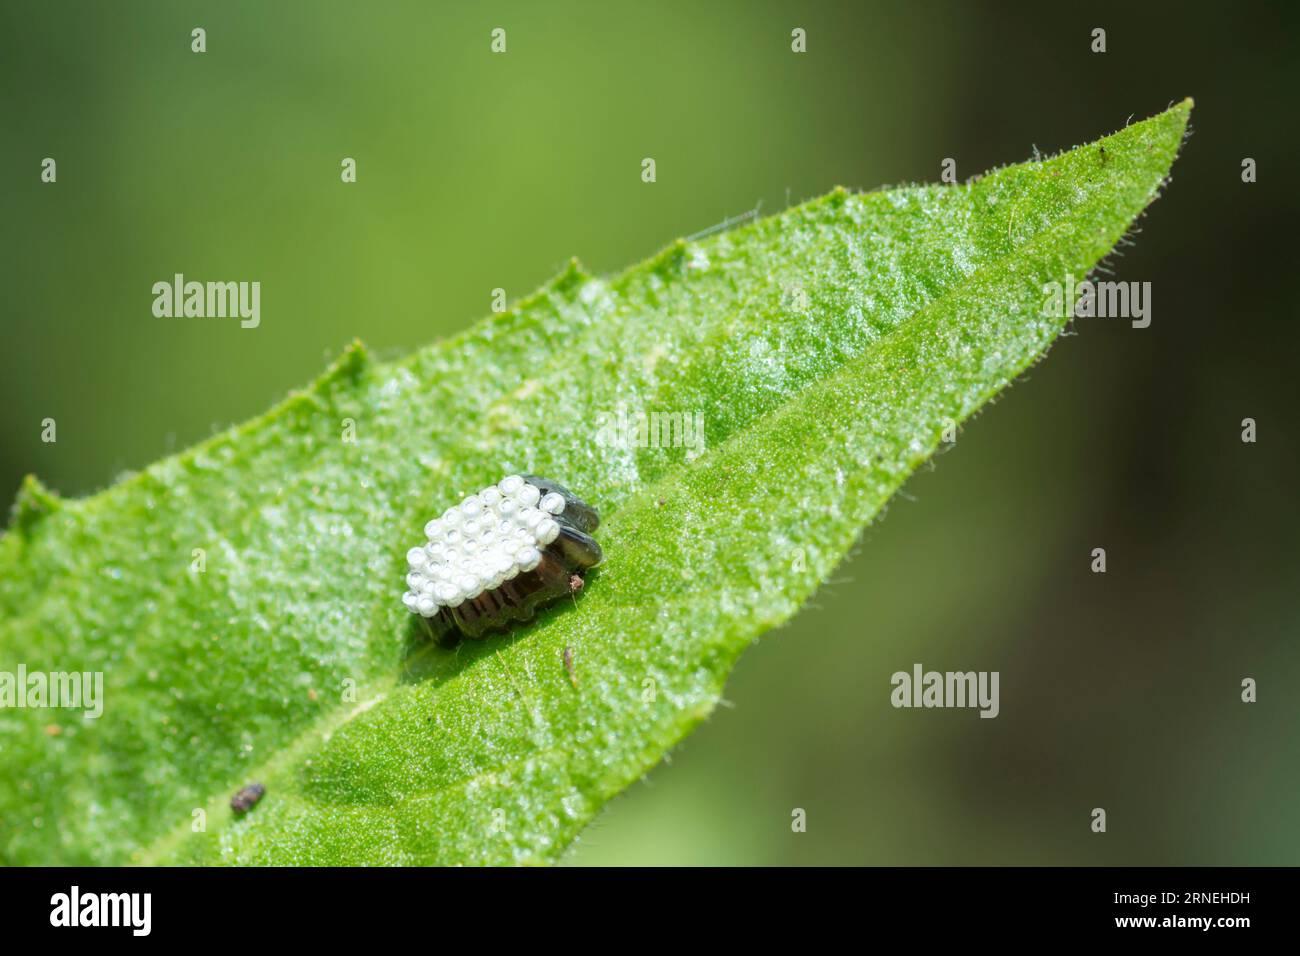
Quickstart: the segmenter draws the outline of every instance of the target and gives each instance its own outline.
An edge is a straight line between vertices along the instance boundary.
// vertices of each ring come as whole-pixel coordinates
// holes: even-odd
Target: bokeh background
[[[1296,18],[1289,5],[876,3],[681,3],[10,2],[0,2],[0,493],[9,500],[28,471],[65,495],[80,495],[261,410],[311,377],[354,336],[389,358],[465,327],[488,312],[493,287],[521,297],[577,256],[593,271],[612,272],[758,203],[767,214],[841,184],[861,188],[938,178],[942,158],[954,157],[960,177],[1085,141],[1194,95],[1193,133],[1166,192],[1112,268],[1119,279],[1153,282],[1153,326],[1086,319],[896,499],[853,556],[790,626],[767,635],[741,659],[720,712],[645,780],[609,806],[568,858],[577,864],[982,863],[1300,864],[1300,680],[1295,266]],[[968,711],[905,711],[889,707],[889,676],[918,662],[937,670],[1000,670],[1002,714],[992,721]],[[245,332],[233,320],[155,320],[150,285],[173,275],[262,281],[262,327]],[[58,185],[39,183],[43,157],[58,159]],[[1107,548],[1109,573],[1089,573],[1090,550]],[[1259,703],[1239,702],[1244,676],[1259,680]],[[489,31],[507,29],[507,55],[489,53]],[[339,182],[342,157],[357,158],[358,183]],[[1108,833],[1090,833],[1091,808],[1107,808]],[[1259,182],[1241,183],[1242,157],[1258,160]],[[1107,53],[1089,52],[1092,28],[1107,29]],[[207,54],[189,51],[193,27],[207,29]],[[43,418],[58,420],[58,443],[39,441]],[[659,181],[641,183],[640,160],[655,157]],[[1258,443],[1239,441],[1245,416],[1258,420]],[[792,28],[807,30],[808,53],[790,52]],[[794,807],[807,810],[807,833],[790,832]]]

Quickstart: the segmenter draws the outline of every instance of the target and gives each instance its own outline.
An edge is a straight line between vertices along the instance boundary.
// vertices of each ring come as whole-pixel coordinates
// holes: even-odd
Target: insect
[[[569,646],[565,646],[562,655],[563,664],[568,674],[570,682],[575,689],[579,686],[574,669],[572,648]]]
[[[407,609],[421,617],[436,641],[453,644],[461,636],[479,639],[491,630],[531,619],[538,608],[583,588],[585,572],[602,562],[602,549],[591,536],[600,522],[596,511],[566,488],[551,480],[528,475],[511,475],[451,508],[425,525],[427,543],[407,551],[407,589],[402,599]]]
[[[265,794],[266,788],[262,783],[252,783],[240,789],[232,798],[230,802],[231,809],[239,814],[245,813],[260,801]]]

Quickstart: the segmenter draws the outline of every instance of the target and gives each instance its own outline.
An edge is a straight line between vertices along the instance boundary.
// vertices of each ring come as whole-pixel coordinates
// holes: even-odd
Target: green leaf
[[[1043,354],[1068,320],[1043,314],[1045,283],[1085,277],[1157,195],[1183,138],[1191,100],[1086,147],[991,173],[968,184],[834,194],[701,242],[681,242],[612,280],[587,276],[576,266],[513,310],[393,364],[374,364],[358,344],[318,381],[268,413],[83,500],[64,502],[29,479],[0,548],[0,670],[103,672],[103,717],[68,709],[0,709],[0,845],[5,863],[494,863],[554,861],[605,802],[649,769],[715,707],[732,663],[750,640],[793,616],[909,474],[935,450],[946,424],[965,420]],[[430,516],[505,474],[528,471],[561,480],[600,509],[606,561],[578,599],[547,610],[535,624],[446,652],[423,642],[401,602],[405,554]],[[619,411],[703,414],[705,447],[620,447],[600,438]],[[267,785],[263,802],[239,819],[227,807],[232,792],[252,780]],[[341,440],[347,418],[355,422],[355,443]],[[571,648],[574,683],[561,658]]]

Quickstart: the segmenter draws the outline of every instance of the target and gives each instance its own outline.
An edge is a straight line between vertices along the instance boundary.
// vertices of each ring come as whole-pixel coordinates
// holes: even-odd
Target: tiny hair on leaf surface
[[[1087,275],[1159,194],[1185,135],[1190,99],[1099,141],[1046,159],[1001,168],[969,183],[833,194],[695,242],[680,242],[612,279],[588,275],[576,265],[509,311],[393,363],[378,364],[355,344],[317,381],[264,414],[84,499],[64,500],[28,479],[0,545],[0,671],[103,671],[103,713],[12,707],[1,708],[0,861],[7,864],[489,864],[554,862],[607,801],[644,774],[716,707],[735,658],[757,635],[786,621],[830,574],[895,490],[935,450],[947,425],[964,421],[1043,355],[1069,319],[1043,314],[1044,285]],[[598,509],[604,562],[581,590],[508,632],[446,650],[421,639],[402,598],[410,540],[447,506],[510,473],[553,476]],[[653,412],[703,415],[702,447],[653,447],[598,438],[602,424]],[[233,814],[230,795],[254,779],[266,788],[254,812]],[[355,442],[340,441],[340,422],[355,420]]]

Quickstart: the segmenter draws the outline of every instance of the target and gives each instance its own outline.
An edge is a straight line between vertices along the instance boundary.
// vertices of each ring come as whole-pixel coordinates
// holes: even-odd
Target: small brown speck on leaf
[[[45,733],[50,736],[59,736],[62,732],[62,727],[57,724],[49,724],[44,729]]]
[[[565,646],[563,653],[563,662],[571,683],[575,689],[579,686],[576,677],[573,664],[572,649],[570,646]]]
[[[252,783],[240,789],[232,798],[230,804],[232,810],[239,815],[245,813],[261,800],[266,791],[265,786],[259,783]]]

